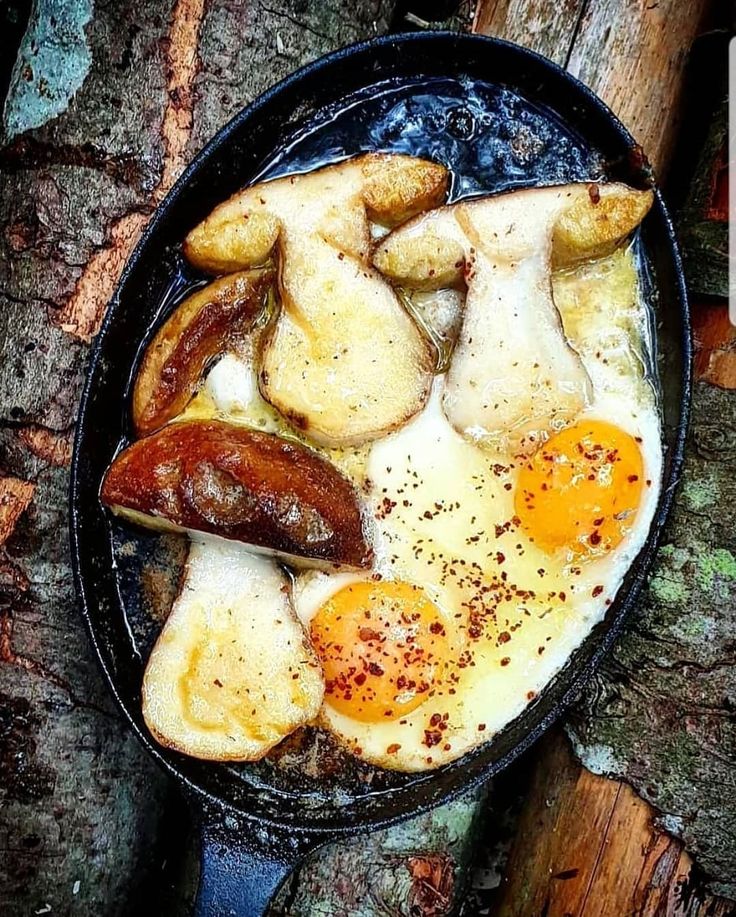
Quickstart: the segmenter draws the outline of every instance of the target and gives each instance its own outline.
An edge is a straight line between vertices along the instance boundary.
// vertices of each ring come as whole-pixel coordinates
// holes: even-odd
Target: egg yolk
[[[336,710],[357,720],[374,723],[399,717],[414,710],[427,699],[433,686],[438,683],[449,657],[449,645],[442,614],[420,587],[401,582],[364,582],[346,586],[324,603],[311,622],[311,640],[323,667],[325,682],[325,701]]]
[[[565,549],[577,557],[596,556],[615,548],[630,530],[641,501],[643,485],[643,461],[637,440],[613,424],[598,420],[582,420],[551,437],[520,470],[515,497],[515,508],[523,529],[534,543],[549,552]]]

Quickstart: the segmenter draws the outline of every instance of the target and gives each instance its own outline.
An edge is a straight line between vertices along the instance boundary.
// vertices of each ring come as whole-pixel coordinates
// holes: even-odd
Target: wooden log
[[[480,34],[494,36],[509,40],[542,54],[563,67],[567,65],[572,49],[578,23],[585,5],[585,0],[564,0],[560,3],[534,2],[527,0],[478,0],[472,30]]]
[[[333,845],[312,856],[293,879],[285,886],[271,910],[271,917],[379,917],[444,917],[456,911],[465,894],[479,817],[483,809],[484,791],[470,791],[454,802],[411,820],[402,826],[397,826]]]
[[[699,30],[710,0],[660,0],[648,3],[643,0],[563,0],[559,4],[541,0],[479,0],[474,23],[477,32],[509,39],[546,55],[583,81],[607,103],[634,135],[657,172],[665,170],[675,140],[687,54]]]
[[[732,917],[736,910],[731,902],[715,899],[700,887],[681,842],[673,838],[653,818],[653,810],[627,784],[598,777],[579,765],[562,730],[554,730],[540,745],[538,753],[543,765],[535,769],[513,842],[499,895],[491,912],[494,917],[647,917]]]
[[[736,389],[736,327],[731,322],[728,308],[723,302],[696,303],[693,312],[693,329],[696,353],[695,358],[695,375],[701,380],[725,389]]]

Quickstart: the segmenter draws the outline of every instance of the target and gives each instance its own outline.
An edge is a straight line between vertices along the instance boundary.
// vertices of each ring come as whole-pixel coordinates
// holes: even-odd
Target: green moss
[[[710,634],[713,628],[713,619],[700,615],[693,614],[689,616],[681,616],[670,630],[681,640],[690,644],[699,642]]]
[[[696,740],[684,731],[674,732],[662,753],[661,760],[672,777],[668,778],[673,782],[673,786],[679,783],[688,781],[695,775],[702,755],[702,751]],[[667,776],[663,781],[666,791]]]
[[[698,556],[696,562],[696,583],[703,590],[710,590],[714,588],[717,579],[736,580],[736,559],[730,551],[721,547],[705,552]]]
[[[682,576],[679,572],[669,569],[659,571],[652,577],[649,586],[652,597],[658,603],[664,605],[685,605],[689,600],[690,592]]]
[[[719,499],[718,488],[712,478],[707,477],[693,480],[687,480],[683,485],[681,493],[681,498],[684,505],[691,510],[697,512],[717,504]]]

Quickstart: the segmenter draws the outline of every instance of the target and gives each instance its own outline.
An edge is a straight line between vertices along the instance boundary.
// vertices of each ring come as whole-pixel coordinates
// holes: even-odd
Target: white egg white
[[[459,435],[449,424],[441,407],[444,377],[437,377],[427,408],[400,430],[372,444],[365,470],[374,521],[375,573],[388,580],[400,580],[422,586],[451,624],[456,657],[451,662],[452,679],[436,687],[424,704],[400,719],[367,724],[335,710],[326,698],[319,721],[365,760],[393,769],[418,770],[439,766],[489,739],[523,711],[544,688],[604,614],[647,535],[657,503],[662,462],[660,427],[654,394],[642,371],[644,305],[640,301],[631,253],[620,251],[594,272],[588,265],[564,277],[555,292],[570,340],[581,355],[594,387],[590,405],[581,416],[610,421],[639,439],[647,483],[635,521],[624,541],[606,556],[580,563],[563,556],[551,556],[533,544],[516,525],[507,526],[514,515],[514,490],[518,469],[508,456],[487,451]],[[351,580],[342,575],[308,574],[298,580],[294,591],[296,612],[306,626],[327,599]],[[490,613],[480,616],[484,636],[472,637],[469,609],[483,606]],[[611,307],[618,307],[619,327],[611,318]]]
[[[660,423],[654,393],[643,369],[646,361],[645,307],[640,297],[632,252],[620,250],[609,258],[553,276],[553,289],[568,339],[580,356],[593,386],[589,404],[581,416],[607,420],[639,439],[647,485],[631,531],[617,548],[599,558],[583,562],[543,552],[512,522],[518,464],[509,456],[465,439],[450,426],[441,407],[445,376],[437,377],[427,407],[399,430],[359,449],[319,449],[360,487],[373,520],[374,569],[362,573],[299,572],[293,583],[293,604],[305,630],[327,600],[346,585],[370,579],[399,580],[421,586],[444,617],[454,652],[443,679],[423,704],[408,715],[376,724],[361,722],[335,710],[325,698],[318,721],[364,760],[389,768],[411,771],[438,767],[490,739],[531,703],[603,616],[648,533],[659,495],[662,466]],[[188,409],[187,416],[217,416],[302,439],[261,397],[252,364],[232,355],[224,357],[211,372],[205,390]]]

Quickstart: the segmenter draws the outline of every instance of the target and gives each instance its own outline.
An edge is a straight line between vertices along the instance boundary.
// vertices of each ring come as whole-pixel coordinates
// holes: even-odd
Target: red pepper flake
[[[394,743],[389,745],[386,750],[387,754],[396,754],[400,750],[401,746],[399,743]]]
[[[439,725],[442,720],[442,716],[438,713],[434,713],[431,717],[429,722],[431,727],[435,727]]]
[[[510,641],[511,637],[509,633],[503,630],[498,636],[498,641],[500,644],[504,644]]]
[[[591,545],[596,546],[600,543],[602,539],[600,533],[597,531],[593,531],[589,537],[589,541]]]
[[[366,680],[366,675],[363,673],[359,673],[355,675],[354,682],[359,686],[365,685]]]
[[[600,585],[596,585],[593,589],[592,592],[592,596],[595,597],[599,596],[603,591],[604,586]]]
[[[510,657],[505,657],[500,660],[500,665],[504,667],[509,665],[511,660],[510,661]]]
[[[479,732],[482,732],[486,730],[486,724],[484,723],[478,724],[478,728],[477,726]]]
[[[633,483],[639,480],[639,476],[635,474],[632,474],[628,476],[628,481],[629,483]]]
[[[359,631],[359,636],[361,641],[367,642],[372,641],[376,641],[380,640],[380,634],[373,629],[368,627],[361,627]]]
[[[213,683],[217,686],[221,688],[224,687],[219,679],[214,679]]]
[[[370,662],[368,666],[368,670],[371,675],[378,677],[384,675],[384,670],[379,664],[374,662]]]
[[[424,744],[429,748],[436,746],[442,741],[442,733],[438,730],[425,730],[424,735]]]

